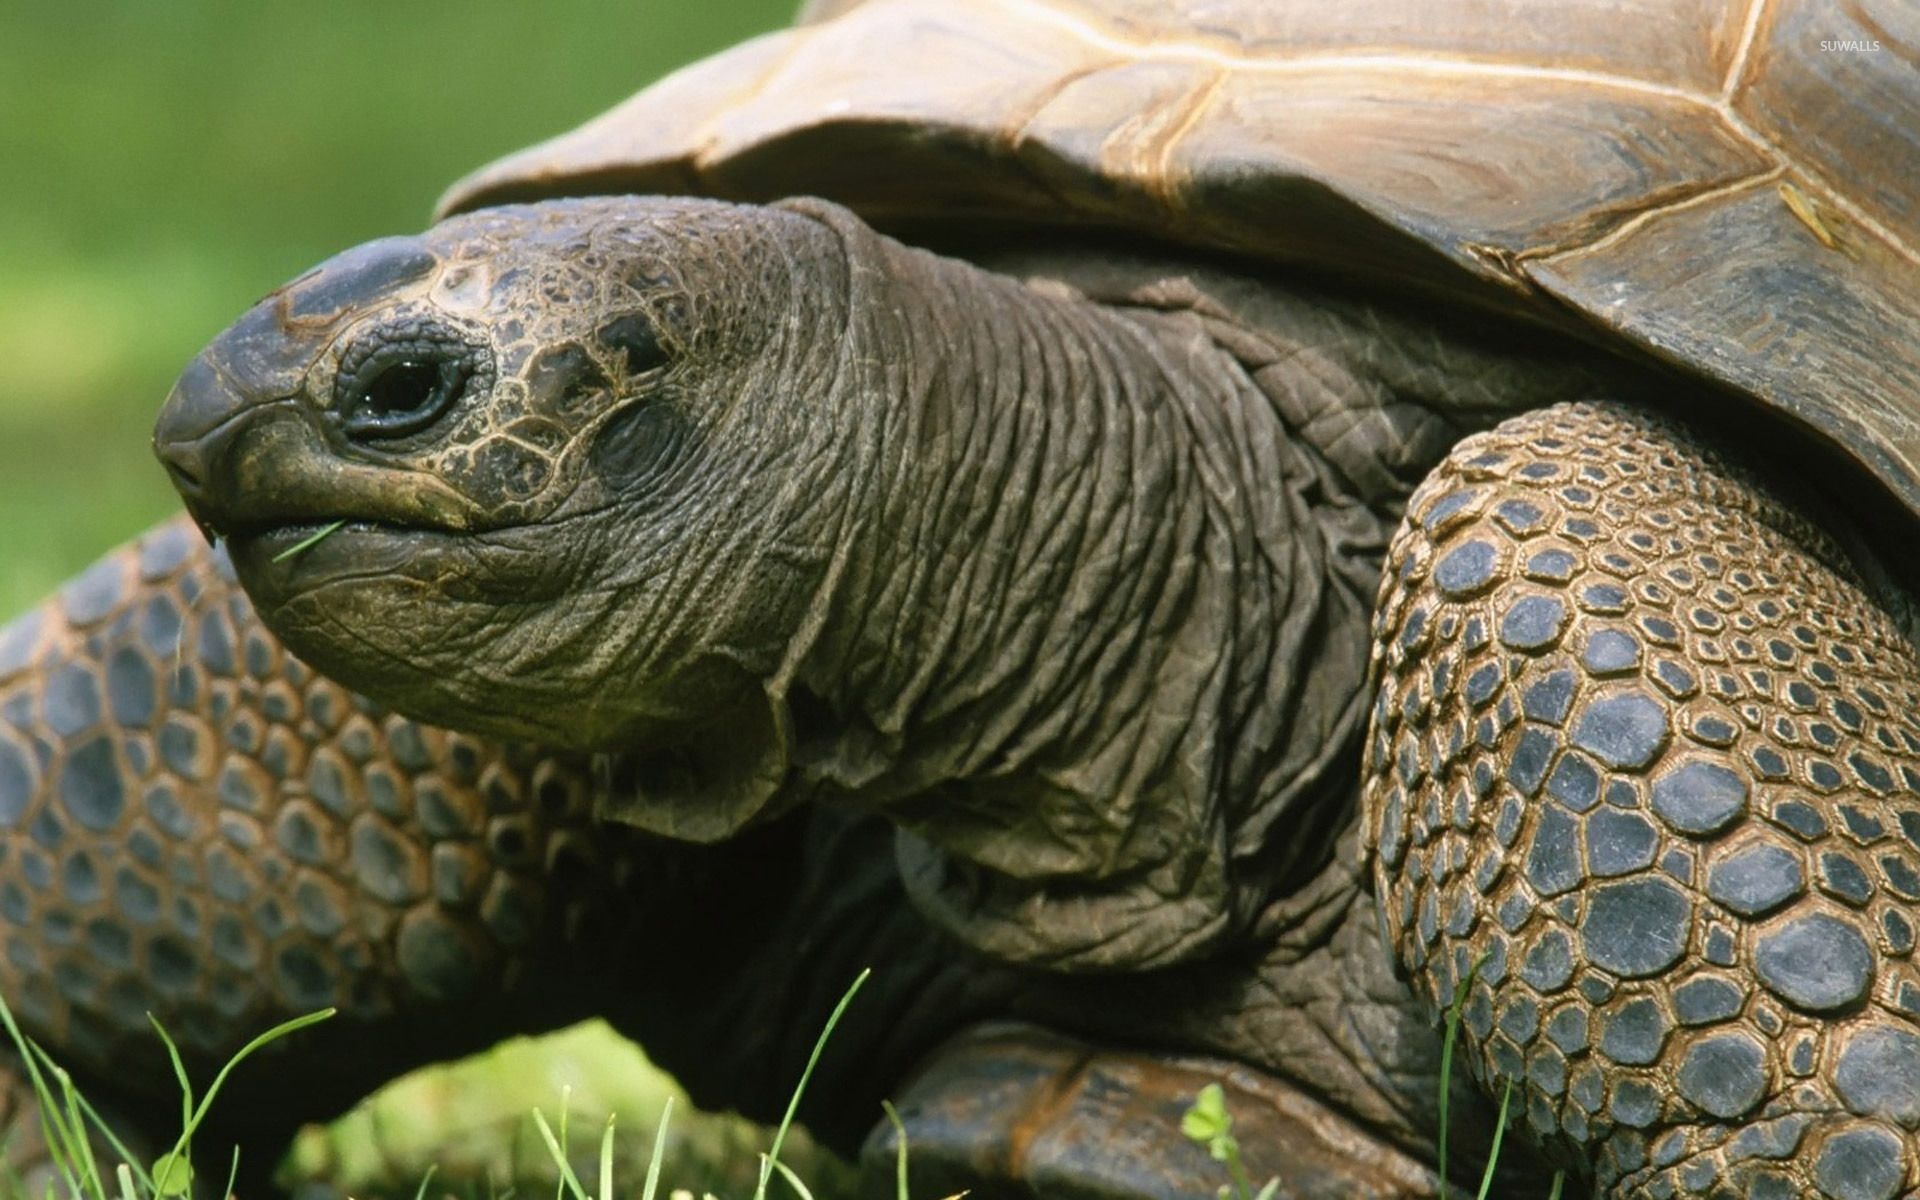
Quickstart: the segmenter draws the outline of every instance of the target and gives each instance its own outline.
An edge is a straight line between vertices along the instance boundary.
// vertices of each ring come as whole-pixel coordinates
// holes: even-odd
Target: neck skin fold
[[[1141,969],[1190,959],[1251,934],[1268,937],[1337,907],[1318,901],[1290,917],[1284,900],[1328,863],[1335,835],[1348,816],[1364,706],[1368,618],[1384,522],[1368,508],[1343,499],[1337,472],[1284,422],[1271,398],[1191,315],[1104,308],[1057,288],[1034,287],[890,243],[849,226],[851,345],[888,348],[856,355],[861,427],[874,429],[842,546],[789,693],[796,770],[815,797],[884,812],[901,825],[900,860],[914,900],[939,924],[994,957],[1070,970]]]

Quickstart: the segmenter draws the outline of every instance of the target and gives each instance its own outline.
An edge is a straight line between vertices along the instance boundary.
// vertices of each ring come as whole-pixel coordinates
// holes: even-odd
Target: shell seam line
[[[1767,0],[1750,0],[1743,26],[1740,40],[1723,79],[1720,94],[1722,102],[1731,104],[1732,98],[1740,86],[1758,31]]]
[[[1716,114],[1727,131],[1777,164],[1772,170],[1791,170],[1819,194],[1818,198],[1908,261],[1920,265],[1920,251],[1756,130],[1733,106],[1731,89],[1717,95],[1607,72],[1516,66],[1469,59],[1405,54],[1328,54],[1312,52],[1285,57],[1257,58],[1186,38],[1144,43],[1099,26],[1089,15],[1042,0],[998,0],[1002,7],[1017,15],[1056,26],[1077,39],[1125,61],[1174,61],[1213,65],[1220,73],[1283,74],[1336,70],[1427,73],[1431,75],[1556,80],[1654,96],[1697,105]],[[1739,74],[1745,72],[1767,0],[1751,0],[1736,66]],[[1672,204],[1649,210],[1647,215],[1673,208]],[[1565,247],[1549,251],[1558,254],[1578,247]],[[1533,248],[1518,256],[1538,257]],[[1605,241],[1620,231],[1616,229],[1598,240]]]
[[[1019,146],[1027,140],[1027,131],[1034,121],[1075,83],[1116,65],[1112,60],[1105,60],[1100,62],[1082,66],[1063,74],[1049,86],[1043,89],[1009,122],[998,140],[1002,152],[1016,157]]]
[[[1011,120],[994,140],[995,150],[1038,189],[1063,204],[1067,201],[1052,183],[1041,176],[1020,158],[1019,150],[1027,139],[1027,130],[1056,100],[1077,82],[1115,65],[1110,59],[1067,71],[1051,85],[1043,89]]]
[[[1224,71],[1254,74],[1303,74],[1328,69],[1345,69],[1424,73],[1434,75],[1559,80],[1687,101],[1707,107],[1718,107],[1712,94],[1613,72],[1506,64],[1460,57],[1399,53],[1340,53],[1310,52],[1260,57],[1237,53],[1195,39],[1135,40],[1098,26],[1089,16],[1040,0],[999,0],[1001,5],[1015,13],[1052,24],[1089,45],[1103,50],[1124,61],[1182,61],[1210,64]]]
[[[1547,245],[1531,248],[1515,256],[1517,262],[1549,261],[1603,249],[1627,238],[1654,219],[1748,190],[1784,176],[1789,168],[1782,164],[1776,164],[1763,170],[1739,176],[1727,181],[1705,187],[1695,192],[1646,207],[1598,236],[1585,241],[1562,245]]]
[[[1185,109],[1174,121],[1150,138],[1135,154],[1136,161],[1152,162],[1147,183],[1164,207],[1170,212],[1185,208],[1171,174],[1171,166],[1176,150],[1186,134],[1200,119],[1225,81],[1226,73],[1215,69],[1183,98]]]

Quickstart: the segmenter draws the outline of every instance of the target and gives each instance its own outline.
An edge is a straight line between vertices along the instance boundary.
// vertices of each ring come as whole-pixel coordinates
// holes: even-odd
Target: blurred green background
[[[260,3],[243,0],[0,0],[0,615],[21,611],[68,574],[175,507],[147,448],[150,422],[175,373],[210,336],[266,291],[334,252],[372,237],[420,228],[439,192],[456,177],[496,156],[572,126],[675,67],[788,20],[798,0],[540,0],[435,0]]]
[[[204,0],[0,0],[0,618],[19,612],[108,548],[175,509],[175,502],[148,450],[149,423],[177,371],[205,341],[259,296],[329,254],[369,238],[419,228],[447,183],[491,158],[572,126],[675,67],[788,20],[797,0],[543,0],[542,4],[473,0],[336,0],[328,5]],[[455,1173],[505,1158],[517,1169],[545,1158],[528,1150],[529,1126],[496,1131],[535,1104],[556,1113],[562,1085],[573,1087],[576,1119],[597,1140],[599,1113],[620,1109],[627,1129],[657,1109],[669,1087],[601,1029],[510,1047],[484,1063],[408,1081],[350,1121],[301,1142],[303,1164],[362,1193],[436,1162]],[[739,1130],[719,1124],[691,1137],[753,1170]]]

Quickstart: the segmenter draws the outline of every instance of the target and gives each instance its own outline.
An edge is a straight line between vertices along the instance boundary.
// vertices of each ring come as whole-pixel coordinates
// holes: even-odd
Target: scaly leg
[[[1589,1164],[1608,1196],[1892,1197],[1920,1185],[1920,973],[1913,960],[1920,896],[1920,657],[1889,613],[1901,599],[1872,593],[1838,545],[1760,478],[1674,423],[1622,406],[1580,403],[1531,413],[1464,441],[1420,489],[1389,555],[1375,632],[1379,692],[1366,768],[1365,817],[1388,939],[1414,986],[1438,1011],[1471,972],[1464,1012],[1465,1061],[1497,1098],[1507,1086],[1527,1129],[1569,1161]]]
[[[301,1120],[327,1116],[408,1066],[584,1016],[627,987],[629,915],[680,882],[637,839],[593,825],[586,764],[446,734],[384,712],[311,673],[273,642],[191,526],[175,521],[96,565],[50,602],[0,631],[0,987],[30,1034],[163,1146],[178,1132],[178,1100],[149,1012],[174,1036],[199,1084],[245,1041],[278,1021],[333,1005],[342,1016],[297,1036],[236,1073],[215,1114],[222,1132],[245,1136],[254,1169],[268,1167],[282,1137]],[[649,948],[670,957],[668,936]]]

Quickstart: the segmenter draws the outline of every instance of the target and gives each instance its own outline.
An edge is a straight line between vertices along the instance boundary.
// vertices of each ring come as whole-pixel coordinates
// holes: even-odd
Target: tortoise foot
[[[1435,1176],[1427,1169],[1279,1079],[1232,1061],[1104,1048],[1030,1025],[1002,1023],[976,1027],[947,1043],[914,1075],[897,1103],[908,1141],[910,1190],[913,1195],[950,1196],[965,1189],[973,1200],[1046,1197],[1050,1200],[1168,1200],[1212,1195],[1230,1179],[1224,1166],[1182,1133],[1181,1118],[1207,1084],[1220,1084],[1247,1172],[1256,1187],[1277,1177],[1279,1198],[1421,1197],[1436,1194]],[[869,1196],[893,1196],[898,1133],[885,1121],[869,1137],[861,1157]]]

